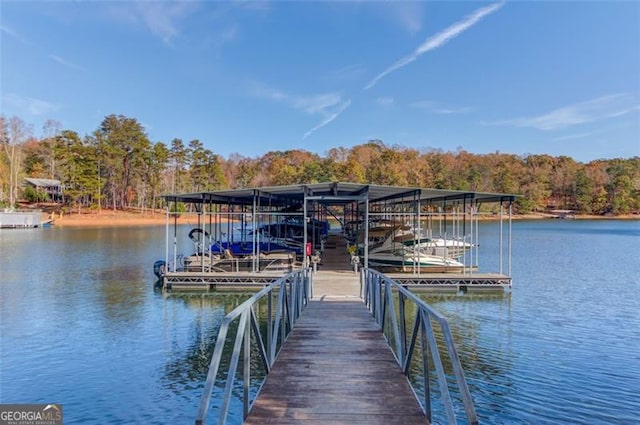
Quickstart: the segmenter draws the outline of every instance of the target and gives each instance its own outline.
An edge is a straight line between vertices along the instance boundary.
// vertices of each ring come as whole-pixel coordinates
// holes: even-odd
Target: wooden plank
[[[428,424],[406,379],[402,373],[382,334],[362,302],[346,298],[329,298],[324,301],[312,300],[294,328],[268,377],[245,423],[250,424],[386,424]]]

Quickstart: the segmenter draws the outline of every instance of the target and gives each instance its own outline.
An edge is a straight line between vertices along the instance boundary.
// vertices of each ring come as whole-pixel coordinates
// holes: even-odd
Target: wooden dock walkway
[[[409,385],[374,320],[359,297],[360,287],[358,275],[351,271],[318,271],[314,277],[314,297],[303,313],[286,342],[244,424],[366,424],[370,425],[417,424],[428,423]]]

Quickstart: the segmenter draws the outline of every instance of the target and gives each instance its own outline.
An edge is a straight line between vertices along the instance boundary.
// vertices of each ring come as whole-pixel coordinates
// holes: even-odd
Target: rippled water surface
[[[164,228],[70,229],[0,230],[0,403],[62,403],[66,423],[192,423],[199,400],[214,337],[222,316],[246,298],[246,294],[166,297],[153,289],[152,263],[164,254]],[[513,293],[503,296],[428,297],[428,301],[449,318],[482,423],[640,423],[640,225],[639,221],[555,221],[513,222]],[[492,235],[481,238],[483,254],[498,243]],[[482,269],[497,270],[497,259],[486,259],[481,262]],[[481,233],[496,235],[494,224],[484,224]]]
[[[476,295],[427,297],[423,298],[448,318],[456,338],[466,375],[482,422],[506,424],[522,423],[535,424],[545,423],[620,424],[640,423],[640,222],[606,221],[557,221],[514,222],[513,253],[513,290],[509,296]],[[486,236],[483,249],[491,249],[492,239]],[[483,225],[483,232],[489,232],[491,225]]]

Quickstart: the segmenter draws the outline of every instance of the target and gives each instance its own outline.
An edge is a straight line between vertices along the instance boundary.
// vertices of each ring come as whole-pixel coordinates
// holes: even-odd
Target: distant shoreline
[[[53,214],[50,218],[52,219],[55,226],[68,228],[73,227],[117,227],[140,226],[157,226],[166,224],[166,214],[162,213],[136,213],[110,210],[99,213],[95,212],[87,213]],[[575,215],[570,219],[583,220],[640,220],[640,215],[607,216],[591,215]],[[558,220],[551,215],[547,214],[525,214],[521,215],[512,215],[513,220],[541,220],[545,219]],[[194,214],[182,214],[177,219],[177,224],[197,224],[197,216]],[[500,217],[496,215],[489,215],[480,219],[483,220],[496,220]],[[174,223],[173,215],[170,219],[170,224]],[[505,214],[502,219],[506,219],[509,217]]]
[[[136,213],[117,211],[103,211],[103,212],[56,214],[55,212],[50,218],[54,226],[59,227],[117,227],[140,226],[153,226],[166,224],[166,214],[156,213]],[[191,221],[182,216],[177,218],[179,223],[188,223]],[[175,219],[171,218],[170,222],[173,223]]]

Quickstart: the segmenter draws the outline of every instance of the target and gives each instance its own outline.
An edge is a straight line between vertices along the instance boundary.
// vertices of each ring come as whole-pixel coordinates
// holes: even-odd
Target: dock
[[[489,292],[503,292],[511,288],[512,281],[510,276],[497,273],[422,273],[387,273],[388,276],[405,286],[417,291],[445,293]],[[174,291],[207,291],[261,288],[283,276],[281,272],[264,271],[260,272],[212,272],[176,271],[165,273],[163,285],[166,289]],[[316,271],[320,276],[324,272],[339,272],[357,278],[358,274],[347,251],[347,244],[342,234],[332,234],[328,237]]]
[[[453,368],[456,392],[462,399],[469,424],[478,425],[477,417],[446,320],[405,287],[382,274],[368,269],[360,274],[350,269],[336,247],[336,257],[329,255],[324,261],[343,270],[298,271],[260,289],[252,298],[227,315],[219,333],[195,423],[201,425],[205,423],[210,399],[223,358],[223,353],[233,345],[233,357],[223,360],[229,364],[224,393],[219,399],[217,410],[222,424],[228,415],[234,388],[238,388],[238,369],[242,357],[243,416],[245,424],[385,424],[429,424],[432,418],[431,393],[427,387],[426,393],[418,396],[408,379],[410,359],[421,359],[422,365],[433,362],[434,370],[422,372],[422,381],[432,374],[437,377],[441,400],[449,424],[457,424],[449,390],[451,380],[445,373],[438,345],[442,344]],[[251,366],[261,362],[268,371],[255,400],[250,399]],[[268,316],[266,342],[258,344],[265,336],[256,320],[254,305],[267,298],[271,299]],[[445,337],[437,342],[433,326]],[[237,323],[235,335],[228,335],[232,324]],[[407,334],[403,324],[408,324],[413,333]],[[276,353],[277,341],[283,343]]]
[[[360,282],[357,274],[347,271],[319,271],[314,276],[314,296],[293,329],[244,424],[366,424],[370,425],[423,424],[428,422],[405,376],[401,370],[375,321],[360,298]]]
[[[25,211],[10,211],[6,210],[4,211],[0,211],[0,228],[11,228],[15,229],[20,228],[37,228],[42,226],[43,224],[41,220],[41,210]]]

